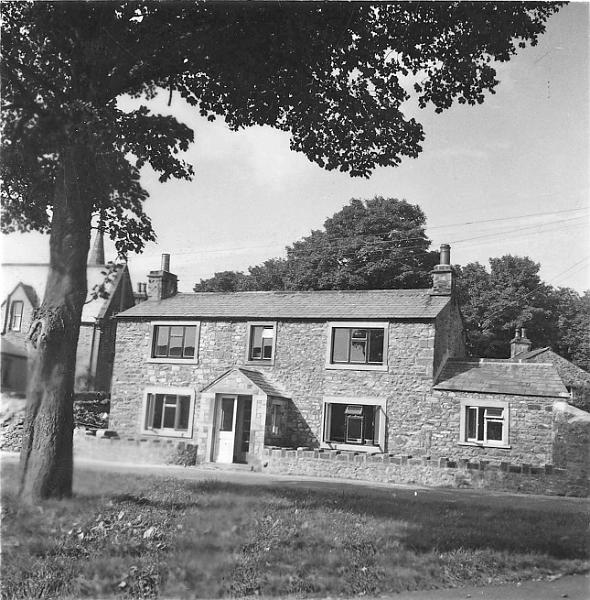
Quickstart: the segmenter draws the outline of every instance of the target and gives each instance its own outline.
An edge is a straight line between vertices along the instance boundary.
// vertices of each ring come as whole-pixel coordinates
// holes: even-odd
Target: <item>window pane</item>
[[[493,408],[486,408],[486,416],[491,417],[502,417],[503,413],[503,408],[500,408],[497,407]]]
[[[494,441],[502,441],[503,437],[503,421],[493,421],[487,420],[487,440]]]
[[[184,347],[183,356],[187,358],[193,358],[195,355],[196,331],[196,326],[189,326],[185,328]]]
[[[346,443],[362,443],[363,439],[363,417],[352,416],[348,415],[346,418]]]
[[[375,406],[363,406],[364,424],[364,443],[377,444],[379,443],[375,439]]]
[[[234,400],[233,398],[222,398],[221,411],[222,411],[221,418],[221,424],[220,431],[233,431],[233,422]]]
[[[328,428],[329,434],[329,441],[334,442],[345,442],[345,413],[346,405],[342,404],[331,404],[331,420]]]
[[[263,329],[262,334],[262,338],[269,339],[275,338],[274,337],[274,327],[272,326],[264,326]]]
[[[262,358],[262,342],[263,326],[253,326],[251,330],[251,343],[250,359],[258,359]]]
[[[369,331],[369,363],[383,364],[384,344],[384,331],[381,329],[375,329]]]
[[[467,407],[467,439],[477,439],[477,408],[471,407]]]
[[[164,400],[164,396],[158,393],[155,398],[154,415],[152,426],[157,429],[161,427],[162,425],[163,406]]]
[[[266,359],[271,359],[272,357],[272,339],[263,339],[263,358]]]
[[[483,441],[484,439],[484,420],[485,410],[481,408],[478,410],[477,425],[477,440],[479,441]]]
[[[352,332],[352,338],[355,339],[363,339],[363,340],[367,338],[367,330],[363,329],[353,329]]]
[[[175,326],[170,328],[169,357],[181,357],[182,353],[184,332],[184,328],[182,327]]]
[[[152,409],[153,409],[154,396],[152,394],[148,394],[147,397],[147,402],[145,420],[145,429],[151,428],[153,425],[153,419],[150,419]]]
[[[167,326],[157,326],[156,329],[156,340],[154,352],[154,356],[159,357],[164,357],[168,355],[168,346],[169,332],[170,328]]]
[[[350,363],[366,363],[366,348],[367,342],[364,340],[357,340],[353,339],[351,344]]]
[[[174,428],[176,411],[176,406],[164,405],[164,417],[163,428]]]
[[[190,398],[190,396],[180,396],[178,399],[178,407],[179,413],[178,418],[177,429],[183,430],[187,430],[189,425]]]
[[[334,328],[333,333],[332,362],[348,362],[349,358],[349,349],[350,329],[346,328]]]

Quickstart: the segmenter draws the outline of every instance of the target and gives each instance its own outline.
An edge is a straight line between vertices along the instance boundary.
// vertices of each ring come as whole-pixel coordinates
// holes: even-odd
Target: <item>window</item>
[[[10,320],[9,329],[15,331],[21,331],[23,310],[24,305],[23,301],[14,301],[11,303],[10,316]]]
[[[340,449],[351,449],[384,450],[385,436],[385,401],[380,399],[344,398],[329,398],[324,400],[323,415],[323,433],[322,446]]]
[[[160,388],[156,390],[149,390],[146,394],[143,416],[144,420],[142,429],[146,433],[153,433],[173,436],[190,437],[192,433],[193,393],[191,389]]]
[[[375,323],[331,323],[327,364],[328,368],[362,369],[387,370],[387,324]]]
[[[153,331],[151,355],[152,359],[168,361],[195,361],[197,353],[197,335],[198,333],[196,324],[154,324]]]
[[[463,401],[461,419],[461,442],[487,446],[508,446],[508,404],[495,401]]]
[[[251,323],[248,323],[248,331],[247,362],[255,363],[259,365],[268,364],[272,364],[274,359],[275,337],[275,323]]]

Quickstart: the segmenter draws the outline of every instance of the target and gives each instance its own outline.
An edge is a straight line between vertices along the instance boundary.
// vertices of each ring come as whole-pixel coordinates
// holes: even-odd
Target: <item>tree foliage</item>
[[[101,222],[121,253],[140,250],[155,234],[142,206],[147,194],[140,181],[140,168],[149,164],[164,182],[171,178],[191,178],[194,170],[180,158],[194,138],[192,130],[172,117],[153,114],[147,105],[160,89],[180,96],[210,121],[221,116],[232,131],[253,125],[269,125],[290,133],[291,147],[322,167],[367,177],[375,168],[396,165],[405,157],[417,157],[424,136],[420,123],[404,115],[403,104],[412,95],[421,106],[432,105],[438,112],[457,102],[477,105],[497,84],[493,60],[505,61],[528,43],[535,45],[557,3],[408,3],[371,5],[358,3],[36,2],[3,2],[2,7],[2,198],[2,231],[50,231],[50,268],[45,297],[32,330],[33,355],[23,447],[21,495],[26,499],[71,494],[71,475],[73,367],[86,286],[85,267],[93,215],[101,214]],[[125,113],[117,102],[124,95],[145,100],[137,109]],[[415,81],[409,93],[403,85],[406,80]]]
[[[509,356],[509,343],[517,327],[525,327],[533,348],[549,346],[559,354],[586,369],[590,368],[590,295],[588,291],[582,296],[570,288],[555,288],[543,282],[539,275],[540,265],[529,258],[507,255],[500,258],[491,258],[489,273],[481,263],[471,263],[462,268],[457,267],[459,300],[466,330],[468,350],[475,356],[501,358]]]
[[[237,272],[221,272],[195,285],[194,291],[288,290],[365,289],[427,288],[430,284],[429,272],[438,261],[438,253],[428,251],[430,241],[425,234],[426,219],[422,209],[403,200],[376,197],[365,201],[353,199],[339,211],[325,221],[323,230],[315,230],[309,235],[287,247],[287,259],[272,259],[250,268],[248,274]]]

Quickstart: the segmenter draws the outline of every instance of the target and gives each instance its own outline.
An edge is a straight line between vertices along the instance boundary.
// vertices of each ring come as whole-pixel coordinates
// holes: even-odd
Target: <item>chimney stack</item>
[[[526,336],[526,328],[517,328],[515,332],[515,336],[510,342],[510,358],[518,357],[519,354],[525,353],[530,351],[532,343]]]
[[[440,246],[440,263],[434,267],[431,273],[433,281],[433,285],[429,295],[437,296],[450,296],[454,286],[452,268],[450,262],[450,247],[447,243]]]
[[[162,254],[161,270],[157,271],[151,271],[148,275],[147,294],[148,300],[162,300],[170,297],[176,295],[177,291],[177,284],[178,280],[176,275],[169,272],[170,266],[170,254]]]

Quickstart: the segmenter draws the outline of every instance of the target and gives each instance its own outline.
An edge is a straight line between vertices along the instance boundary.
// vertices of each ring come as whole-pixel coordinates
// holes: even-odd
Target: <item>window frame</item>
[[[142,435],[148,435],[158,437],[193,438],[193,423],[195,411],[195,392],[194,388],[185,387],[159,386],[149,386],[144,389],[142,407],[140,415],[140,430]],[[149,394],[154,396],[158,395],[189,396],[188,427],[186,430],[182,430],[171,428],[160,428],[146,427],[147,413],[149,405]],[[178,399],[176,405],[178,408]]]
[[[328,332],[325,365],[326,369],[339,370],[388,371],[389,331],[389,321],[333,321],[328,323]],[[383,364],[369,363],[341,363],[332,362],[334,330],[339,328],[354,329],[383,329]]]
[[[459,445],[511,449],[509,442],[510,438],[510,403],[507,401],[488,399],[461,399],[460,404],[460,422]],[[489,408],[499,408],[503,409],[502,422],[503,420],[502,440],[487,440],[484,433],[484,440],[479,440],[468,438],[467,433],[468,420],[467,415],[469,408],[475,408],[479,410]],[[487,421],[484,416],[484,428],[486,428]],[[498,419],[489,418],[493,421]]]
[[[387,398],[362,397],[325,396],[322,398],[320,448],[358,452],[375,453],[380,453],[385,452],[387,427]],[[328,418],[333,404],[341,404],[361,406],[373,406],[378,409],[377,413],[378,417],[375,424],[376,432],[374,436],[378,441],[377,445],[350,444],[344,443],[327,441],[329,434],[329,425]]]
[[[278,329],[276,321],[249,321],[246,323],[247,329],[245,355],[245,363],[249,365],[261,367],[274,365],[275,361],[277,331]],[[253,339],[253,327],[272,327],[274,333],[272,342],[271,359],[255,359],[251,358],[251,346]]]
[[[151,325],[148,353],[146,363],[182,364],[189,365],[197,364],[199,360],[199,350],[201,325],[200,321],[153,321],[149,324]],[[190,327],[196,327],[195,334],[195,351],[194,356],[185,358],[181,357],[159,357],[153,356],[155,343],[155,337],[157,328],[163,326],[173,327],[175,326]]]
[[[22,324],[24,309],[24,300],[13,300],[10,302],[9,321],[9,331],[15,331],[20,332],[22,329]],[[16,327],[14,323],[15,317],[15,306],[20,306],[20,313],[18,316],[18,327]]]

